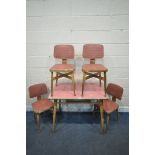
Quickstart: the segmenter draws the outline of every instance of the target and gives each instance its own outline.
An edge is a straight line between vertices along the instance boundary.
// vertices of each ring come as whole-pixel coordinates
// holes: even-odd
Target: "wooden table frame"
[[[91,104],[89,105],[95,104],[99,104],[100,109],[101,127],[102,131],[104,131],[104,116],[103,105],[104,99],[107,99],[108,97],[105,93],[103,89],[98,85],[93,83],[87,83],[85,87],[85,95],[83,96],[81,96],[82,84],[80,83],[79,85],[77,82],[76,92],[76,96],[73,95],[71,88],[71,83],[67,83],[63,84],[60,84],[56,86],[55,85],[55,90],[53,92],[53,96],[49,95],[48,99],[53,101],[52,102],[54,103],[53,116],[53,131],[55,130],[56,124],[56,118],[57,104],[69,104],[71,103],[67,103],[57,102],[62,100],[69,101],[76,100],[76,102],[78,101],[79,103],[83,101],[87,101],[95,100],[98,102],[94,103],[90,102],[88,103],[86,102],[86,104]]]
[[[96,103],[85,103],[87,104],[91,104],[89,105],[95,104],[99,104],[100,108],[100,119],[101,119],[100,123],[102,131],[103,133],[104,131],[104,116],[103,105],[104,99],[98,99]],[[55,131],[56,125],[56,116],[57,108],[57,104],[71,104],[69,103],[61,103],[63,102],[59,103],[58,101],[63,100],[69,101],[73,99],[61,99],[57,98],[59,99],[54,99],[53,101],[54,105],[53,112],[53,131]],[[77,99],[75,100],[79,102],[79,103],[86,100],[88,101],[88,99]]]

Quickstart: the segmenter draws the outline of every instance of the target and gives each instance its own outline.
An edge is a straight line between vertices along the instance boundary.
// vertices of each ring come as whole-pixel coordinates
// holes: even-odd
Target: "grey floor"
[[[98,112],[94,117],[91,113],[66,113],[62,112],[57,114],[57,124],[55,132],[51,132],[52,125],[51,124],[51,117],[52,119],[51,113],[47,112],[42,115],[41,127],[41,131],[39,134],[35,125],[32,112],[26,112],[26,124],[27,128],[26,139],[26,145],[27,155],[128,155],[129,153],[129,113],[120,113],[120,119],[117,123],[115,114],[112,115],[109,123],[109,129],[107,133],[103,134],[100,128],[100,116]]]

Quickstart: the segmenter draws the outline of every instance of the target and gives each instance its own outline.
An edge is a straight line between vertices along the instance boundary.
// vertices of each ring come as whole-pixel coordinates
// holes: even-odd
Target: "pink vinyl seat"
[[[55,105],[52,103],[47,99],[43,99],[38,101],[37,101],[33,103],[32,102],[33,111],[36,113],[41,113],[49,109]]]
[[[40,114],[48,110],[51,110],[52,111],[54,107],[54,103],[50,101],[47,99],[41,99],[41,96],[45,94],[47,94],[48,90],[47,92],[47,88],[46,84],[42,83],[38,84],[32,85],[29,87],[29,94],[30,98],[32,98],[37,97],[37,101],[33,103],[32,102],[32,106],[34,114],[34,119],[37,120],[37,125],[40,131]]]
[[[75,81],[74,77],[75,71],[75,66],[72,64],[67,64],[67,60],[70,59],[74,59],[74,47],[71,45],[56,45],[54,48],[54,58],[58,59],[62,59],[62,64],[57,64],[53,65],[50,69],[51,75],[51,96],[53,96],[53,81],[56,80],[56,85],[57,87],[58,79],[64,77],[72,80],[73,86],[73,91],[75,96]],[[56,73],[56,76],[52,75],[55,73]]]
[[[111,83],[109,83],[106,90],[107,94],[113,98],[111,99],[107,99],[103,101],[103,110],[106,114],[106,129],[108,129],[109,116],[112,112],[116,111],[117,113],[117,121],[118,119],[118,113],[119,115],[118,110],[119,106],[116,102],[116,98],[117,99],[121,100],[122,98],[123,92],[123,88],[121,86]]]
[[[104,88],[106,92],[106,73],[108,70],[104,65],[100,64],[95,64],[95,59],[103,58],[104,56],[104,49],[103,45],[99,44],[85,44],[83,47],[83,58],[88,59],[90,59],[90,64],[84,64],[82,67],[83,76],[82,91],[82,97],[83,95],[85,80],[89,79],[94,77],[99,79],[99,83],[101,87],[101,80],[105,81],[104,82]],[[102,76],[102,73],[104,73],[104,76]]]
[[[75,70],[75,66],[71,64],[56,64],[50,68],[50,71],[57,71],[61,72],[68,71],[74,71]]]
[[[120,106],[116,103],[110,100],[105,100],[103,106],[103,108],[106,113],[110,113],[117,110],[119,107]]]
[[[102,72],[107,72],[108,70],[106,67],[100,64],[84,64],[82,68],[83,71],[90,72],[97,72],[95,71]]]

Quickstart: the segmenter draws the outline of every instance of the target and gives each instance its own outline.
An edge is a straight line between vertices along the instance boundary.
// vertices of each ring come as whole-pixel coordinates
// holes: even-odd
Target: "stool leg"
[[[51,72],[51,96],[53,96],[53,72]]]
[[[85,80],[85,73],[83,71],[83,76],[82,89],[82,97],[83,95],[84,88]]]
[[[104,72],[104,89],[106,94],[106,81],[107,83],[106,79],[107,81],[106,76],[106,72]]]

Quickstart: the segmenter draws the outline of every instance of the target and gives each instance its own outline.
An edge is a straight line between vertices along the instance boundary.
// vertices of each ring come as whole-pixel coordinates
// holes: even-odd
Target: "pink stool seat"
[[[100,64],[85,64],[82,66],[82,70],[88,72],[104,72],[108,71],[108,69],[102,65]]]
[[[75,66],[72,64],[56,64],[50,68],[50,71],[63,71],[61,72],[66,71],[74,71],[75,70]]]

